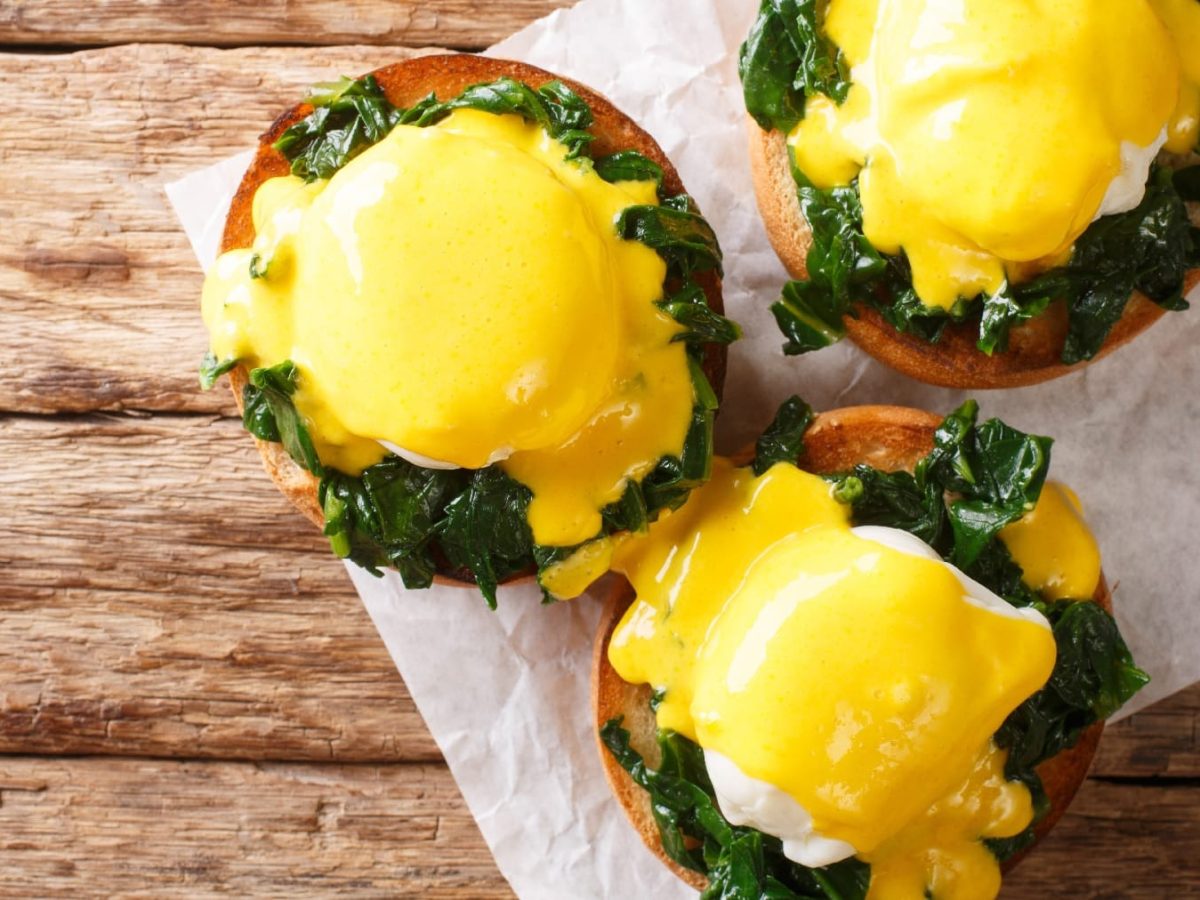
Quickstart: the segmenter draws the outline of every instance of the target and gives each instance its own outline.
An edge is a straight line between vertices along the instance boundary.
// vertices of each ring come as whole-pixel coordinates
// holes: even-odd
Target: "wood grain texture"
[[[1200,684],[1190,687],[1106,729],[1092,771],[1099,776],[1143,778],[1200,778]]]
[[[117,754],[257,759],[414,760],[441,758],[342,568],[317,530],[294,513],[267,478],[252,445],[236,420],[161,416],[150,420],[117,417],[0,419],[0,455],[22,464],[0,468],[0,490],[6,498],[0,535],[0,752]]]
[[[258,44],[384,44],[433,45],[480,50],[556,9],[573,5],[574,0],[319,0],[266,0],[254,4],[231,0],[98,0],[85,6],[76,0],[8,0],[0,6],[0,44],[105,45],[135,42],[173,42],[219,46]]]
[[[132,409],[156,411],[231,411],[228,392],[200,393],[196,388],[196,369],[207,342],[198,311],[202,274],[167,201],[162,185],[253,145],[274,118],[304,95],[309,84],[344,73],[355,74],[415,53],[409,49],[376,47],[215,49],[138,45],[52,56],[0,55],[0,105],[7,111],[0,135],[0,164],[21,177],[0,192],[0,411],[47,413]]]
[[[200,394],[194,369],[206,342],[197,311],[201,276],[162,192],[162,184],[243,148],[315,80],[364,71],[413,53],[396,47],[252,48],[237,50],[138,45],[58,55],[0,54],[0,163],[21,176],[0,189],[0,517],[0,751],[0,796],[0,896],[510,896],[401,681],[322,537],[292,512],[265,476],[224,392]],[[1006,885],[1005,896],[1162,897],[1200,892],[1200,730],[1200,688],[1194,688],[1108,730],[1089,780],[1067,818]],[[410,40],[479,47],[566,0],[432,0],[270,0],[258,5],[160,0],[10,0],[0,4],[0,42],[53,43],[183,40],[206,43]],[[155,411],[150,419],[93,412]]]
[[[446,769],[441,766],[355,766],[137,760],[0,758],[0,895],[7,897],[125,897],[298,896],[511,897]]]
[[[1118,898],[1141,898],[1194,897],[1200,894],[1200,786],[1179,784],[1153,785],[1122,784],[1092,780],[1084,784],[1070,810],[1043,843],[1006,878],[1001,900],[1037,900],[1064,896],[1110,900]]]
[[[264,764],[116,759],[0,759],[0,896],[25,896],[35,884],[37,896],[106,896],[205,897],[223,894],[262,896],[354,894],[368,896],[511,897],[447,772],[442,766]],[[1200,787],[1123,785],[1092,781],[1085,785],[1070,812],[1044,844],[1008,877],[1002,897],[1012,900],[1033,900],[1060,895],[1067,884],[1073,897],[1152,898],[1184,895],[1200,883]]]
[[[0,417],[0,458],[20,459],[20,466],[0,468],[0,489],[8,499],[0,524],[0,671],[0,752],[88,753],[253,759],[389,761],[439,759],[438,753],[346,577],[319,533],[293,511],[273,488],[238,420],[218,417],[93,415],[88,417]],[[1200,777],[1200,688],[1194,688],[1108,730],[1093,772],[1108,777]]]

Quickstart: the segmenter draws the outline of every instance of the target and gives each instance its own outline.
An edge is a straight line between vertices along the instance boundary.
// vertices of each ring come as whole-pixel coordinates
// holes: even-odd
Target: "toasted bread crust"
[[[590,104],[595,118],[593,152],[598,157],[622,150],[636,150],[657,163],[664,171],[664,189],[671,194],[685,191],[677,171],[653,138],[600,94],[580,84],[527,64],[464,54],[443,54],[415,57],[372,72],[390,101],[398,107],[409,107],[432,92],[443,98],[453,97],[469,86],[507,76],[537,87],[555,79],[565,82]],[[233,199],[224,229],[220,252],[251,246],[255,236],[252,215],[253,196],[266,179],[290,174],[288,161],[272,145],[287,128],[313,111],[308,104],[299,104],[280,115],[260,138],[257,152]],[[255,440],[265,468],[282,493],[313,523],[322,528],[324,520],[317,494],[318,480],[294,462],[280,444]],[[724,383],[726,356],[725,346],[707,345],[703,368],[719,397]],[[724,312],[720,278],[710,271],[696,276],[713,311]],[[474,584],[470,571],[446,569],[434,578],[441,584]],[[240,411],[242,407],[242,391],[249,376],[245,368],[239,366],[230,373],[230,382]],[[531,577],[525,572],[507,580],[514,581]]]
[[[1008,350],[988,356],[977,348],[977,328],[971,323],[949,324],[936,345],[912,334],[899,333],[873,308],[859,303],[844,321],[848,336],[870,355],[906,375],[930,384],[970,389],[1019,387],[1043,382],[1077,370],[1087,363],[1066,366],[1060,360],[1067,333],[1067,311],[1063,303],[1055,303],[1042,315],[1012,328]],[[806,257],[812,242],[811,230],[800,209],[788,155],[785,135],[777,131],[764,131],[752,118],[748,118],[751,167],[759,207],[771,243],[792,278],[807,279]],[[1133,293],[1123,315],[1111,331],[1096,358],[1104,357],[1154,324],[1166,311],[1139,292]],[[1192,269],[1185,277],[1185,295],[1200,282],[1200,269]]]
[[[848,470],[861,462],[885,471],[910,470],[933,448],[933,433],[943,419],[928,412],[889,406],[862,406],[837,410],[819,415],[806,435],[801,467],[821,475]],[[597,736],[602,725],[615,717],[623,717],[634,747],[654,766],[658,761],[655,718],[648,708],[652,690],[646,685],[631,685],[622,680],[608,661],[607,650],[614,629],[635,596],[632,587],[625,579],[616,579],[609,594],[593,648],[592,704]],[[1058,821],[1085,778],[1104,727],[1098,722],[1083,735],[1078,744],[1038,767],[1052,808],[1035,830],[1039,841]],[[647,796],[600,742],[599,747],[603,768],[613,793],[647,846],[684,881],[702,891],[707,879],[674,863],[664,852]],[[1093,599],[1111,613],[1111,594],[1103,576]],[[1024,852],[1004,864],[1007,872],[1024,856]],[[751,453],[745,452],[739,461],[748,462]]]

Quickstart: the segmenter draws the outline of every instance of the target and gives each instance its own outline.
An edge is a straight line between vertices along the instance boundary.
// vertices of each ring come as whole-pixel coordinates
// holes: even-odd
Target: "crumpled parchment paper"
[[[645,849],[613,801],[602,775],[589,710],[590,653],[603,587],[574,602],[543,608],[536,587],[502,588],[498,613],[489,612],[473,591],[450,588],[408,593],[394,574],[378,580],[350,565],[349,573],[445,758],[502,871],[521,898],[665,898],[694,896]],[[747,161],[745,119],[736,72],[736,52],[757,10],[757,0],[587,0],[545,18],[488,51],[491,55],[523,60],[587,83],[605,94],[657,137],[721,238],[726,258],[725,302],[747,334],[733,349],[718,431],[720,447],[730,452],[757,436],[783,398],[796,391],[820,409],[859,403],[895,403],[948,412],[966,395],[916,383],[874,362],[848,343],[796,360],[780,355],[781,338],[767,310],[786,277],[768,244],[755,206]],[[1055,436],[1053,475],[1076,486],[1101,542],[1122,628],[1139,661],[1155,679],[1123,715],[1200,679],[1200,568],[1192,542],[1200,527],[1200,466],[1196,466],[1200,410],[1200,310],[1169,316],[1130,347],[1083,371],[1036,388],[978,394],[985,416],[998,415],[1020,428]],[[203,265],[215,257],[226,209],[249,157],[241,154],[167,186],[169,197]]]

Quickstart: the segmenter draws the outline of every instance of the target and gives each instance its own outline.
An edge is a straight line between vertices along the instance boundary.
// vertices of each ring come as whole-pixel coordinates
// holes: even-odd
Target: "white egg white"
[[[387,441],[378,441],[384,448],[411,463],[422,468],[436,470],[452,470],[462,468],[456,464],[433,458],[411,451]],[[514,452],[512,447],[503,447],[493,451],[485,465],[490,465],[507,459]]]
[[[1167,131],[1165,127],[1157,138],[1149,145],[1142,147],[1127,141],[1122,142],[1120,149],[1121,163],[1120,171],[1109,185],[1093,221],[1105,216],[1129,211],[1137,207],[1143,199],[1151,167],[1167,140]]]
[[[705,762],[722,814],[734,826],[747,826],[781,839],[785,856],[802,865],[812,868],[819,868],[853,856],[857,852],[850,843],[821,836],[814,828],[811,815],[791,796],[768,783],[748,776],[730,759],[717,751],[704,750]]]

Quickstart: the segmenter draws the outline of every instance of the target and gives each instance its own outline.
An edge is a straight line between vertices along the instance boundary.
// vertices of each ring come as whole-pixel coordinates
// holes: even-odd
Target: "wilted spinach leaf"
[[[664,181],[664,172],[660,166],[639,152],[629,150],[615,153],[595,160],[595,171],[604,180],[611,183],[630,181],[640,182],[647,181],[654,181],[661,192]]]
[[[527,85],[512,78],[505,77],[490,83],[469,87],[458,97],[444,104],[446,112],[465,108],[476,109],[496,114],[517,114],[542,126],[550,135],[568,148],[567,160],[586,156],[588,145],[595,139],[589,130],[594,120],[590,107],[579,95],[560,81],[552,81],[535,90]]]
[[[309,182],[329,177],[365,149],[382,139],[400,120],[402,113],[388,101],[374,76],[369,75],[357,80],[343,78],[336,82],[316,86],[306,101],[314,107],[313,112],[288,128],[274,145],[291,164],[291,173]]]
[[[997,351],[1003,352],[1007,349],[1009,334],[1013,326],[1042,314],[1047,308],[1053,297],[1049,292],[1041,295],[1026,292],[1016,293],[1007,284],[994,294],[982,295],[979,302],[981,306],[978,348],[989,355]]]
[[[312,113],[288,128],[274,145],[291,163],[292,173],[309,181],[330,177],[363,150],[381,140],[398,124],[426,127],[437,123],[456,109],[475,109],[496,114],[517,114],[541,126],[568,149],[567,160],[586,156],[587,146],[595,139],[589,130],[594,120],[590,107],[578,94],[557,80],[536,89],[509,77],[468,87],[454,99],[442,103],[432,94],[407,109],[396,108],[387,98],[372,74],[357,80],[343,78],[337,82],[318,86],[306,101],[315,107]]]
[[[303,468],[317,476],[322,474],[323,470],[305,422],[294,406],[291,398],[297,388],[297,369],[292,361],[286,360],[273,367],[252,369],[243,392],[243,424],[251,433],[263,440],[280,442],[294,461]]]
[[[837,479],[843,492],[835,491],[835,497],[852,505],[855,524],[899,528],[915,535],[942,553],[950,546],[948,523],[943,486],[931,481],[919,481],[907,472],[884,472],[865,465],[859,465],[852,472]]]
[[[756,454],[751,466],[755,474],[761,476],[775,464],[782,461],[795,462],[804,454],[804,435],[816,416],[812,408],[798,396],[793,395],[782,403],[771,423],[756,442]]]
[[[655,250],[670,264],[684,272],[691,273],[722,269],[722,256],[717,238],[711,227],[703,217],[695,213],[674,209],[668,206],[645,206],[627,206],[617,218],[617,232],[623,239],[641,242]]]
[[[211,390],[218,378],[232,370],[239,363],[236,358],[220,360],[209,350],[203,357],[199,371],[199,379],[202,390]]]
[[[1048,810],[1045,792],[1034,767],[1076,744],[1085,730],[1110,716],[1149,682],[1149,676],[1136,666],[1112,616],[1095,603],[1084,600],[1065,600],[1039,606],[1052,624],[1058,653],[1054,670],[1045,687],[1023,703],[1007,719],[995,736],[996,745],[1007,750],[1006,777],[1026,783],[1035,797],[1035,820],[1025,831],[1010,840],[986,842],[993,853],[1003,861],[1033,842],[1035,825]]]
[[[978,403],[970,399],[945,419],[935,436],[935,449],[916,468],[917,481],[931,480],[943,489],[962,495],[949,506],[949,517],[954,536],[954,548],[951,558],[960,567],[970,566],[1001,528],[1021,517],[1037,503],[1049,467],[1052,439],[1022,433],[995,418],[976,426]]]
[[[1054,300],[1066,303],[1070,330],[1061,355],[1064,363],[1073,364],[1094,357],[1122,314],[1135,288],[1169,311],[1188,308],[1181,294],[1187,269],[1200,265],[1200,248],[1176,184],[1191,184],[1162,168],[1153,171],[1143,202],[1133,211],[1104,217],[1091,225],[1078,240],[1070,262],[1021,285],[1006,284],[994,294],[960,299],[950,311],[925,305],[912,288],[910,267],[905,257],[879,254],[862,235],[862,217],[856,185],[818,190],[793,166],[800,206],[814,234],[807,260],[808,280],[788,282],[771,310],[786,340],[783,351],[790,355],[804,353],[833,344],[844,336],[844,319],[858,302],[872,306],[895,328],[936,343],[947,323],[979,319],[977,347],[986,353],[1006,350],[1011,327],[1043,313]]]
[[[437,527],[449,502],[466,488],[470,474],[460,470],[426,470],[396,456],[390,456],[355,478],[339,472],[329,472],[321,484],[320,495],[326,518],[325,532],[337,554],[369,569],[388,563],[397,568],[408,588],[429,587],[436,570]]]
[[[835,496],[853,506],[855,523],[896,527],[913,533],[961,568],[970,569],[991,546],[998,531],[1035,506],[1049,468],[1052,439],[1022,433],[995,418],[977,425],[978,404],[970,399],[944,419],[935,434],[933,451],[918,463],[912,476],[905,472],[881,472],[863,464],[851,472],[834,478],[838,485]],[[988,563],[1000,574],[999,562],[992,560]],[[957,497],[947,504],[947,492]],[[1013,593],[1011,587],[1000,594]]]
[[[667,855],[682,866],[709,876],[710,885],[702,896],[708,900],[739,900],[743,898],[834,898],[838,900],[864,899],[869,879],[869,867],[853,859],[821,869],[808,869],[785,858],[779,840],[745,827],[731,826],[721,814],[704,763],[703,753],[696,744],[673,732],[659,732],[658,739],[662,760],[658,770],[650,769],[629,743],[630,737],[617,718],[601,727],[601,739],[614,758],[650,796],[651,808]]]
[[[823,33],[823,5],[815,0],[763,0],[756,20],[739,54],[739,71],[747,109],[763,129],[790,132],[804,116],[805,100],[815,94],[823,94],[840,103],[845,100],[850,86],[848,71],[840,51]]]
[[[702,288],[694,283],[690,284],[666,299],[658,302],[657,306],[687,329],[674,337],[674,341],[705,344],[711,343],[730,344],[742,335],[739,326],[731,320],[717,313],[708,306],[707,298]]]
[[[793,165],[801,210],[812,228],[813,242],[807,254],[808,281],[791,281],[784,287],[781,299],[772,306],[772,312],[786,339],[784,353],[795,355],[830,345],[844,337],[843,318],[849,313],[852,301],[884,275],[887,267],[884,259],[862,234],[862,212],[856,185],[823,190],[817,188]]]
[[[1141,203],[1129,212],[1103,217],[1092,224],[1077,241],[1069,264],[1013,289],[1014,296],[1044,303],[1055,297],[1065,298],[1069,313],[1069,330],[1062,358],[1067,365],[1093,358],[1125,309],[1135,288],[1166,309],[1177,310],[1188,307],[1182,296],[1183,278],[1192,261],[1193,248],[1191,230],[1186,208],[1168,168],[1153,170]]]
[[[1058,656],[1052,675],[1044,688],[1015,710],[996,735],[997,744],[1009,751],[1007,767],[1011,777],[1031,769],[1075,744],[1084,731],[1093,724],[1109,717],[1149,681],[1148,676],[1137,668],[1112,616],[1097,604],[1083,600],[1065,600],[1040,606],[1051,622],[1058,650]]]
[[[473,571],[479,588],[490,608],[496,607],[496,590],[500,581],[524,568],[532,558],[533,541],[526,515],[532,495],[528,488],[511,478],[497,467],[493,466],[473,472],[466,490],[453,499],[445,508],[445,517],[439,524],[440,542],[450,563]]]
[[[669,455],[661,458],[656,466],[642,482],[641,487],[650,521],[654,521],[662,510],[679,508],[692,490],[709,479],[711,472],[713,445],[713,430],[717,405],[717,398],[699,363],[694,357],[689,357],[689,364],[696,401],[693,410],[692,420],[679,456]],[[633,526],[635,522],[624,522],[625,527]]]
[[[604,530],[611,533],[620,531],[645,532],[650,522],[650,512],[642,485],[635,481],[629,481],[621,498],[616,502],[608,505],[602,512]]]
[[[1041,596],[1023,581],[1023,571],[1015,562],[1006,546],[1001,540],[993,539],[985,545],[977,558],[968,566],[963,569],[968,576],[985,585],[1012,605],[1018,607],[1032,606],[1041,602]]]
[[[696,363],[702,360],[705,344],[729,344],[741,337],[741,329],[736,323],[713,310],[708,304],[707,294],[695,279],[695,274],[715,270],[719,275],[722,270],[722,253],[715,234],[705,219],[694,211],[690,196],[682,194],[663,199],[661,206],[641,205],[628,207],[617,217],[617,232],[623,239],[639,241],[657,252],[668,266],[664,287],[665,297],[656,304],[685,328],[673,340],[687,342],[689,355]],[[711,395],[705,379],[703,389]],[[619,170],[611,169],[607,174],[617,174]]]

